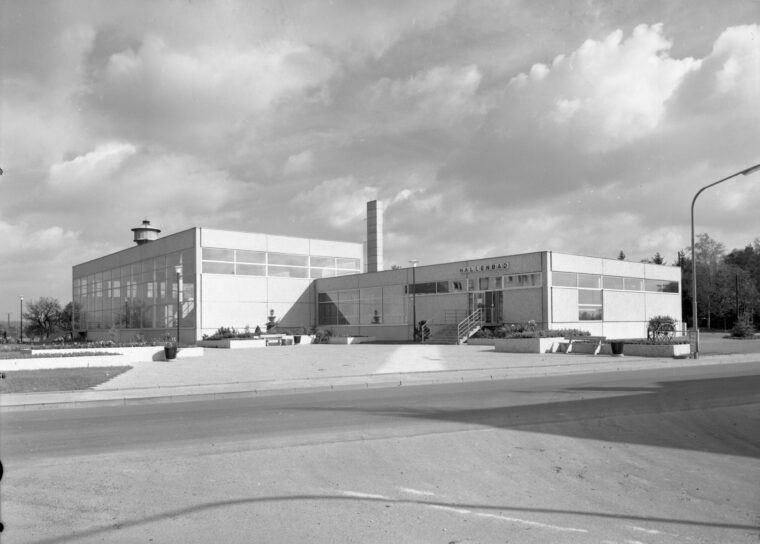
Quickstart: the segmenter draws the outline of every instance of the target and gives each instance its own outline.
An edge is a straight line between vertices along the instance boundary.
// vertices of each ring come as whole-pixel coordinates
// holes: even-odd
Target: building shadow
[[[731,530],[755,533],[758,529],[755,525],[714,522],[702,519],[683,519],[634,515],[609,512],[586,512],[578,510],[551,509],[522,507],[515,505],[498,505],[457,503],[425,500],[399,499],[388,497],[361,497],[341,495],[303,494],[299,495],[266,496],[213,501],[167,511],[137,519],[118,520],[111,524],[53,537],[30,541],[30,544],[52,544],[94,537],[100,537],[106,539],[108,534],[167,520],[181,519],[202,512],[246,505],[316,501],[378,503],[384,505],[400,505],[485,511],[498,511],[504,513],[544,515],[551,515],[554,524],[563,516],[594,518],[612,521],[624,521],[640,523],[652,523],[724,530]]]
[[[634,387],[622,386],[571,387],[540,391],[503,389],[504,405],[481,408],[455,408],[398,406],[399,398],[393,408],[377,407],[361,402],[347,406],[305,406],[295,408],[305,410],[352,411],[383,417],[424,419],[560,435],[586,439],[682,449],[755,458],[760,458],[760,412],[755,408],[760,402],[760,375],[659,382],[653,386]],[[573,395],[572,399],[536,402],[538,395]],[[453,399],[456,395],[456,385],[449,390]],[[603,425],[603,420],[613,420],[615,425]]]

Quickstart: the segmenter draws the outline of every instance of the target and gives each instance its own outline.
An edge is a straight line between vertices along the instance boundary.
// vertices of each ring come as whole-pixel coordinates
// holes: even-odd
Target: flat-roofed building
[[[362,244],[202,228],[193,228],[171,235],[146,241],[144,230],[157,231],[144,221],[143,227],[135,229],[135,246],[73,267],[73,299],[78,310],[75,314],[75,331],[86,331],[89,339],[107,339],[117,334],[120,341],[132,340],[138,333],[147,339],[156,339],[168,334],[175,337],[179,307],[181,342],[196,341],[222,327],[264,329],[271,316],[284,328],[309,327],[315,322],[314,279],[357,273],[363,269]],[[178,283],[177,266],[182,272]],[[178,305],[178,284],[181,291]]]
[[[648,319],[662,314],[681,321],[681,268],[546,251],[426,265],[382,271],[381,245],[373,243],[372,258],[378,270],[364,273],[363,244],[201,228],[193,228],[161,238],[148,221],[134,230],[136,246],[73,267],[73,299],[76,303],[75,330],[85,332],[90,339],[131,340],[138,334],[149,340],[169,334],[175,337],[179,318],[181,342],[194,342],[222,327],[265,329],[268,321],[276,322],[281,329],[304,333],[320,327],[340,336],[362,335],[389,341],[412,341],[415,321],[426,321],[435,341],[457,341],[459,324],[476,313],[485,327],[534,322],[539,328],[554,329],[576,328],[612,338],[645,337]],[[369,238],[381,231],[375,212],[368,231]]]

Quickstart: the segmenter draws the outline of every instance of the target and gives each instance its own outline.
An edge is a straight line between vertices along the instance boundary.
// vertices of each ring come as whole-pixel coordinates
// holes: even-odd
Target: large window
[[[405,305],[406,299],[404,295],[403,286],[390,286],[355,289],[318,293],[318,321],[320,325],[368,325],[399,324],[405,322]]]
[[[187,327],[194,323],[195,266],[193,248],[163,256],[148,259],[74,279],[74,299],[79,310],[73,316],[79,329],[108,328],[112,326],[125,329],[144,328],[167,328],[169,322],[176,323],[176,302],[177,290],[175,265],[181,264],[183,271],[183,293],[180,324]],[[231,266],[223,261],[213,261],[214,266]],[[224,253],[212,253],[215,258],[226,258]],[[166,309],[169,302],[174,313],[168,313]]]

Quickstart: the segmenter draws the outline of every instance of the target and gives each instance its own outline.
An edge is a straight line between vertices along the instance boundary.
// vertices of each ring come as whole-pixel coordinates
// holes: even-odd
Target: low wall
[[[377,338],[366,336],[331,336],[328,341],[329,344],[355,344],[371,342],[375,342]]]
[[[143,347],[115,347],[71,349],[51,349],[31,350],[34,355],[56,354],[84,352],[91,353],[103,353],[103,355],[91,355],[76,357],[39,357],[16,359],[0,359],[0,370],[3,371],[72,368],[123,366],[138,362],[165,361],[163,346],[145,346]],[[177,359],[203,356],[203,347],[185,347],[178,350]],[[118,355],[105,355],[108,353],[118,353]]]
[[[541,338],[518,338],[496,339],[494,344],[496,352],[523,353],[552,353],[557,351],[560,343],[564,339],[560,337],[543,337]]]
[[[471,338],[466,341],[467,345],[478,346],[494,346],[497,339],[493,338]]]

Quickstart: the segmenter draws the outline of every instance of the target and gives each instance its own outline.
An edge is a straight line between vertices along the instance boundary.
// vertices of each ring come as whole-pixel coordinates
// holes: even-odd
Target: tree
[[[713,303],[717,294],[718,269],[722,264],[726,246],[709,237],[708,233],[699,233],[694,247],[696,255],[691,255],[691,247],[684,249],[692,258],[692,264],[696,263],[698,307],[701,315],[705,316],[707,321],[706,327],[711,329],[711,318],[713,307]],[[689,279],[691,276],[691,270],[689,270]]]
[[[625,260],[626,258],[626,256],[622,249],[620,251],[617,259],[620,260]]]
[[[74,325],[81,314],[81,305],[72,301],[65,306],[61,312],[58,327],[64,332],[70,335],[73,340]]]
[[[652,264],[663,265],[665,264],[665,261],[659,252],[656,252],[655,254],[650,261]]]
[[[60,324],[62,311],[59,301],[56,299],[47,297],[43,297],[38,300],[30,302],[27,306],[23,316],[27,323],[25,330],[30,336],[34,335],[38,335],[47,339],[54,333]]]

